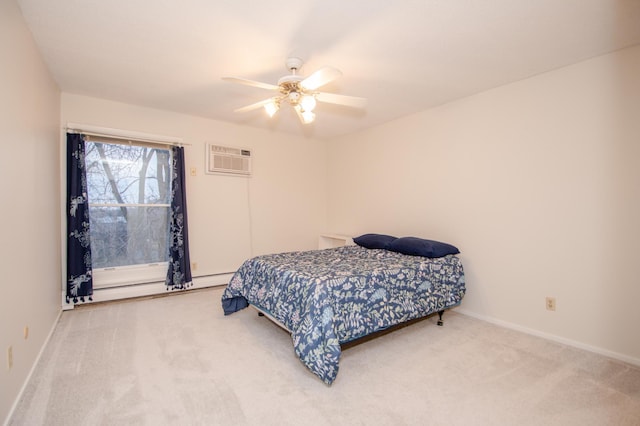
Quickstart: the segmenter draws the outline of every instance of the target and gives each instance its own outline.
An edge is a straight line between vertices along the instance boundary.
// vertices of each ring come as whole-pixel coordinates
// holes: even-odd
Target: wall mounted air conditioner
[[[251,152],[245,149],[215,145],[211,144],[207,144],[207,152],[206,156],[207,162],[206,169],[206,173],[211,174],[228,174],[244,176],[251,176]]]

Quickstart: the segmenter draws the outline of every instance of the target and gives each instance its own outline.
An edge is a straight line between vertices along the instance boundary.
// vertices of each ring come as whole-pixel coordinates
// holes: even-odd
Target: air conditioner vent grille
[[[247,176],[251,174],[251,154],[250,150],[209,144],[207,146],[207,173],[218,174],[218,173]]]

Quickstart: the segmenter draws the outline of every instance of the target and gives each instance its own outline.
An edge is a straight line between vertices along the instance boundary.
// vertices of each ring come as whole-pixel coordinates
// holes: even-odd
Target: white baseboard
[[[548,333],[543,332],[487,316],[468,311],[460,308],[456,308],[455,312],[487,322],[509,329],[510,329],[549,340],[569,346],[584,350],[640,367],[640,359],[601,348],[590,345],[584,343]]]
[[[92,302],[86,302],[82,304],[111,301],[130,298],[165,294],[169,294],[172,292],[167,290],[164,282],[155,282],[153,283],[148,283],[124,286],[95,289],[92,298]],[[193,285],[185,291],[227,284],[233,275],[233,273],[223,273],[212,275],[193,278]],[[63,310],[73,309],[73,304],[68,304],[63,301]]]
[[[19,402],[20,401],[33,374],[54,332],[59,321],[63,311],[61,309],[52,325],[50,330],[37,355],[33,363],[29,372],[24,381],[22,386],[19,391],[3,424],[3,426],[7,426],[9,423]]]

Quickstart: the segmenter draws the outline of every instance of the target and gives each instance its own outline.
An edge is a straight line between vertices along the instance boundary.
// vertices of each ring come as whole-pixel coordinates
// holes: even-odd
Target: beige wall
[[[444,240],[460,246],[468,278],[468,293],[461,309],[476,316],[567,341],[640,363],[640,342],[634,329],[640,322],[640,312],[635,305],[640,289],[633,265],[639,253],[640,119],[640,47],[628,49],[483,93],[346,137],[326,143],[307,138],[283,135],[185,115],[70,94],[61,95],[48,73],[13,0],[0,2],[0,91],[0,124],[4,155],[0,157],[0,174],[13,185],[4,187],[2,218],[7,227],[2,248],[3,295],[0,299],[0,420],[6,417],[60,311],[61,293],[61,166],[64,147],[60,126],[70,122],[178,137],[191,146],[186,147],[187,168],[196,167],[196,176],[187,176],[192,260],[199,264],[195,276],[231,271],[248,256],[271,252],[316,248],[318,234],[323,231],[356,235],[366,232],[383,232]],[[204,175],[206,142],[252,149],[255,173],[250,179]],[[544,310],[544,296],[557,297],[557,312]],[[7,347],[13,347],[14,368],[6,368]],[[29,339],[24,340],[24,326],[30,329]]]
[[[635,329],[640,322],[640,279],[635,266],[640,253],[640,45],[479,94],[331,142],[328,148],[328,221],[330,231],[355,235],[367,232],[385,232],[400,236],[411,235],[447,241],[459,246],[466,269],[468,292],[461,309],[480,317],[589,348],[640,364],[640,339]],[[557,312],[545,311],[545,296],[557,298]]]
[[[0,212],[1,222],[4,226],[0,248],[0,268],[2,272],[0,306],[0,422],[6,418],[60,312],[60,231],[58,139],[59,133],[60,94],[43,63],[16,3],[10,0],[0,2],[0,127],[1,148],[0,167],[2,208]],[[7,352],[10,345],[13,351],[13,367],[8,369]],[[23,338],[25,326],[29,327],[28,339]]]
[[[325,173],[325,148],[323,143],[302,137],[284,135],[192,116],[140,107],[116,102],[64,93],[62,97],[62,124],[77,123],[181,138],[185,144],[185,159],[187,170],[187,201],[189,217],[191,261],[197,263],[197,269],[193,271],[194,276],[200,276],[235,271],[245,259],[253,255],[275,252],[317,248],[319,233],[323,230],[326,218]],[[206,143],[251,149],[253,173],[250,178],[204,174]],[[191,167],[196,169],[196,176],[190,176]]]

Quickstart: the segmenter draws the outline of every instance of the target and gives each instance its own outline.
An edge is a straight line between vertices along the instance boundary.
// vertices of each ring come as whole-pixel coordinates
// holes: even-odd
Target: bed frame
[[[436,314],[435,312],[423,317],[410,320],[373,333],[359,338],[352,341],[340,344],[342,348],[345,349],[381,336],[405,327],[409,326],[427,319]],[[268,319],[277,326],[291,335],[292,333],[287,327],[268,313],[253,305],[248,305],[257,311],[258,316],[267,318]],[[437,312],[438,316],[437,325],[442,327],[444,324],[442,318],[445,310],[441,310]]]

